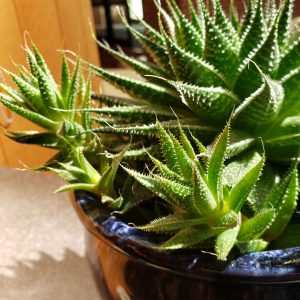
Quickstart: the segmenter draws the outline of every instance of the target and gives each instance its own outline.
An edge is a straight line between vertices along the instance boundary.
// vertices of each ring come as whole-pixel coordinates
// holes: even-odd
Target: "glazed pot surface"
[[[246,255],[224,262],[217,261],[213,255],[197,251],[171,252],[159,252],[151,249],[151,245],[159,242],[153,237],[127,225],[113,216],[109,217],[99,212],[99,201],[92,195],[85,192],[76,192],[75,207],[86,227],[86,245],[88,256],[92,266],[96,282],[99,288],[100,300],[117,299],[139,299],[143,300],[164,299],[176,300],[203,299],[262,299],[266,300],[289,299],[300,299],[300,248],[270,251]]]

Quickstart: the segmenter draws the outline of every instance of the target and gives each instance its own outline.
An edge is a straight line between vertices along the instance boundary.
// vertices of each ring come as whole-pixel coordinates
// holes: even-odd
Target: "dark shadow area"
[[[120,16],[120,11],[125,16],[129,24],[136,30],[140,32],[144,31],[143,26],[130,14],[130,10],[126,0],[92,0],[93,13],[94,17],[97,40],[103,41],[104,40],[108,42],[113,49],[117,50],[120,45],[125,53],[133,57],[142,58],[141,56],[144,56],[144,51],[140,45],[123,23]],[[104,51],[99,49],[99,53],[102,67],[109,68],[116,68],[125,67],[118,60],[114,59]]]
[[[38,260],[20,261],[14,266],[6,268],[13,272],[13,276],[7,276],[0,273],[0,300],[15,300],[19,299],[26,300],[32,300],[36,299],[41,300],[53,299],[58,300],[62,299],[82,300],[88,299],[90,300],[99,299],[98,293],[89,266],[87,259],[66,248],[63,260],[56,260],[47,254],[42,252]]]

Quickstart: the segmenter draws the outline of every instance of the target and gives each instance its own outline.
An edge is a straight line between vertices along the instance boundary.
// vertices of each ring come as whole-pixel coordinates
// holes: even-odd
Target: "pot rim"
[[[250,272],[246,270],[237,272],[238,271],[231,270],[225,271],[200,267],[197,269],[202,272],[193,273],[188,270],[184,270],[173,264],[162,264],[161,261],[153,261],[147,260],[147,257],[141,255],[140,251],[129,251],[114,243],[110,236],[101,231],[101,227],[104,224],[99,224],[96,219],[86,213],[82,200],[78,198],[78,193],[76,193],[71,195],[71,202],[78,216],[88,232],[97,239],[99,239],[108,246],[138,263],[169,272],[186,278],[210,281],[220,281],[224,283],[234,282],[240,284],[249,284],[253,283],[261,285],[276,284],[287,284],[300,283],[300,247],[291,248],[282,250],[275,250],[260,252],[260,254],[271,254],[280,251],[295,253],[299,253],[298,259],[294,261],[295,265],[291,264],[292,260],[287,264],[282,264],[269,267],[270,270],[264,273],[256,272]],[[244,257],[253,256],[258,253],[253,253],[239,257],[236,261]],[[158,255],[159,251],[151,249],[154,254]],[[150,250],[149,245],[148,248],[143,245],[145,249]],[[281,272],[273,272],[280,269],[281,267]],[[258,270],[260,270],[261,266],[257,265]],[[124,222],[121,223],[131,228]],[[142,246],[137,243],[136,242],[136,246]],[[103,220],[109,220],[106,214],[106,219]],[[116,223],[121,221],[116,219]]]

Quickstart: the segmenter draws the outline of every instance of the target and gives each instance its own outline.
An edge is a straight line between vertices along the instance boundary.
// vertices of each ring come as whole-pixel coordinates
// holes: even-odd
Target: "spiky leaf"
[[[216,232],[206,225],[199,225],[201,226],[188,228],[182,230],[166,242],[156,248],[163,250],[172,250],[184,248],[191,248],[195,245],[215,235],[217,233]]]
[[[231,209],[236,211],[240,211],[248,196],[258,179],[261,173],[264,162],[264,158],[261,158],[256,165],[253,166],[231,190],[226,200],[228,204],[228,205]]]
[[[237,97],[232,93],[220,87],[210,87],[208,88],[204,87],[200,87],[179,82],[174,82],[173,84],[176,88],[180,95],[183,102],[193,111],[198,115],[203,118],[212,119],[219,122],[224,122],[230,115],[236,105],[239,105],[239,101]]]
[[[222,199],[222,179],[226,149],[229,141],[230,127],[229,122],[223,131],[217,139],[214,146],[213,151],[210,157],[208,167],[208,184],[212,193],[216,199]]]
[[[275,209],[271,208],[270,209],[266,209],[262,211],[255,216],[243,222],[240,229],[238,236],[238,240],[242,242],[248,241],[249,240],[256,239],[260,238],[265,231],[269,228],[274,220],[276,213]]]
[[[239,226],[237,226],[237,227],[229,229],[220,234],[216,239],[215,247],[215,251],[219,260],[226,260],[229,253],[231,251],[235,244],[237,240],[237,236],[239,231]]]
[[[206,215],[211,213],[215,211],[217,207],[217,203],[213,195],[202,176],[197,169],[197,168],[194,164],[193,171],[193,177],[192,181],[193,193],[193,203],[195,207],[201,215]]]
[[[236,119],[239,124],[243,123],[246,126],[250,128],[256,128],[263,125],[271,122],[275,119],[279,112],[282,102],[284,98],[284,91],[280,83],[274,81],[268,78],[266,75],[262,74],[263,76],[263,82],[262,86],[242,103],[236,110],[233,115],[233,119]]]

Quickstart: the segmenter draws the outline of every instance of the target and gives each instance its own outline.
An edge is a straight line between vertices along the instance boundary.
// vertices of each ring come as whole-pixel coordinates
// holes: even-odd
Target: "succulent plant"
[[[6,132],[7,136],[19,143],[32,144],[55,149],[59,152],[43,166],[37,168],[37,170],[51,170],[70,183],[57,190],[62,191],[78,189],[85,190],[109,197],[117,198],[113,184],[115,175],[121,159],[122,155],[117,155],[112,159],[107,158],[98,137],[90,133],[92,126],[92,119],[88,110],[91,104],[91,77],[86,82],[80,71],[80,65],[78,60],[71,75],[65,55],[62,61],[61,86],[57,85],[47,65],[35,45],[32,45],[33,51],[26,45],[26,53],[30,71],[22,67],[18,67],[19,76],[9,71],[4,70],[12,79],[18,89],[14,89],[7,85],[0,82],[0,103],[7,107],[17,114],[42,127],[41,131]],[[85,157],[94,152],[91,162]],[[98,170],[93,166],[101,164]]]
[[[186,135],[180,129],[180,142],[175,136],[168,132],[158,123],[161,148],[164,156],[165,162],[150,156],[155,167],[149,176],[127,168],[124,169],[139,182],[167,203],[171,208],[170,214],[157,219],[139,229],[169,234],[173,236],[157,248],[167,250],[198,247],[203,248],[212,247],[212,241],[218,259],[225,260],[233,247],[237,245],[242,253],[262,251],[275,239],[280,244],[280,236],[289,222],[296,208],[298,188],[298,179],[297,164],[293,165],[283,178],[272,185],[264,194],[260,194],[256,203],[250,200],[253,187],[257,184],[264,165],[264,155],[256,154],[254,159],[248,161],[248,166],[242,169],[234,185],[230,186],[226,177],[226,168],[232,169],[231,164],[225,166],[226,151],[229,141],[229,123],[219,136],[211,149],[207,149],[194,137],[195,142],[199,147],[199,153],[195,152],[193,147]],[[293,236],[297,231],[290,235],[290,240],[284,235],[286,245],[293,242]]]
[[[275,1],[249,0],[245,15],[241,21],[232,4],[229,19],[225,14],[219,0],[213,0],[212,8],[197,0],[197,8],[188,0],[190,16],[183,15],[175,0],[166,0],[168,11],[157,3],[159,32],[141,20],[145,32],[136,31],[124,20],[125,24],[150,55],[154,62],[142,62],[113,49],[106,42],[99,42],[100,47],[135,70],[143,78],[134,79],[119,75],[81,60],[76,61],[72,76],[65,57],[63,58],[61,85],[56,84],[45,62],[35,46],[31,50],[25,46],[30,70],[18,67],[19,76],[8,71],[18,89],[0,83],[0,103],[18,114],[43,127],[44,131],[26,132],[5,132],[14,141],[58,149],[58,153],[40,169],[52,170],[70,183],[58,190],[83,189],[101,195],[103,204],[108,205],[111,210],[125,213],[135,207],[143,209],[141,202],[149,200],[156,204],[163,200],[166,208],[150,215],[151,222],[139,229],[166,233],[168,238],[158,249],[214,248],[218,258],[224,261],[235,246],[243,253],[261,251],[267,247],[272,248],[300,245],[300,224],[295,212],[299,189],[298,168],[300,141],[300,104],[298,83],[300,79],[300,48],[299,29],[291,30],[293,0],[282,0],[278,8]],[[81,65],[128,94],[129,99],[92,93],[90,78],[86,82],[80,71]],[[123,159],[123,169],[118,167]],[[97,105],[91,106],[92,99]],[[137,186],[139,192],[132,188]]]
[[[117,75],[107,70],[88,64],[94,73],[128,94],[132,98],[122,99],[104,95],[93,94],[93,98],[105,103],[107,107],[98,110],[100,127],[94,130],[100,132],[109,132],[136,137],[142,136],[143,145],[147,144],[147,137],[152,137],[156,135],[155,124],[156,118],[163,122],[164,127],[176,127],[176,113],[184,127],[190,127],[202,141],[210,142],[222,128],[232,113],[232,129],[230,155],[235,155],[250,148],[255,149],[260,146],[262,138],[265,146],[267,160],[287,163],[299,159],[300,104],[298,84],[300,77],[300,48],[299,29],[292,31],[291,27],[293,10],[293,0],[281,0],[278,9],[274,1],[269,1],[265,6],[261,0],[249,0],[244,17],[240,20],[232,4],[229,19],[226,15],[219,0],[213,0],[212,13],[202,0],[197,0],[197,8],[193,6],[192,1],[188,1],[190,13],[189,18],[183,14],[174,0],[166,0],[168,12],[157,3],[160,31],[155,30],[142,20],[140,21],[144,28],[144,32],[137,31],[124,20],[125,24],[138,41],[142,44],[155,63],[139,61],[113,49],[106,42],[98,42],[101,49],[107,52],[136,71],[143,78],[138,80]],[[109,121],[109,126],[105,126],[105,120]]]
[[[11,138],[19,142],[34,144],[51,148],[58,149],[60,141],[57,134],[60,132],[67,137],[69,141],[74,140],[78,145],[82,145],[89,140],[80,133],[91,128],[90,114],[84,113],[80,116],[76,111],[79,100],[82,107],[90,107],[90,91],[91,85],[90,78],[86,87],[83,77],[80,81],[79,60],[77,63],[71,76],[65,56],[63,58],[61,80],[61,88],[57,85],[47,65],[35,45],[33,45],[33,51],[26,45],[26,55],[30,71],[23,67],[17,67],[19,76],[7,70],[4,70],[6,74],[10,76],[18,89],[14,89],[4,83],[0,83],[0,102],[14,112],[38,125],[48,132],[43,133],[37,132],[26,132],[8,133]]]

